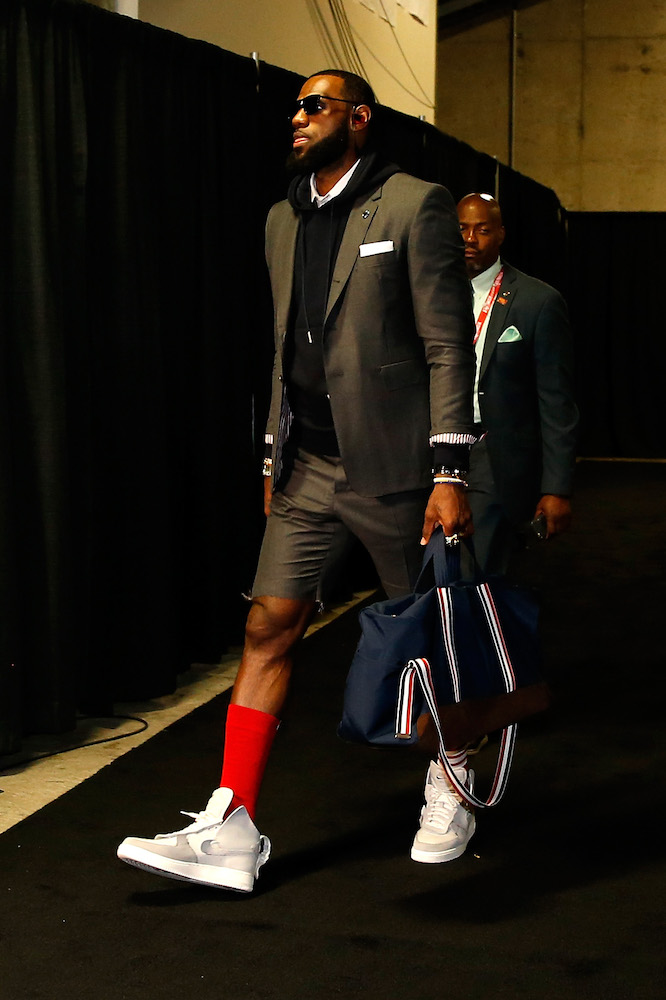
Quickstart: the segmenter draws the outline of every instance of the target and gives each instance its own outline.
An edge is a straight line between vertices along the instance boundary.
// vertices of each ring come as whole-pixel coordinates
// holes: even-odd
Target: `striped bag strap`
[[[518,724],[511,724],[502,731],[496,769],[490,792],[486,800],[479,799],[473,792],[460,782],[446,756],[446,748],[438,710],[436,693],[429,662],[424,658],[414,658],[403,669],[399,683],[395,732],[396,738],[409,738],[412,732],[414,687],[417,678],[438,733],[440,762],[451,784],[462,798],[471,805],[481,808],[494,806],[500,801],[506,789],[512,763]],[[505,691],[510,692],[516,689],[515,676],[510,657],[490,588],[485,582],[475,587],[486,621],[499,666]],[[460,676],[453,624],[453,608],[447,588],[438,588],[442,631],[454,702],[461,701]]]

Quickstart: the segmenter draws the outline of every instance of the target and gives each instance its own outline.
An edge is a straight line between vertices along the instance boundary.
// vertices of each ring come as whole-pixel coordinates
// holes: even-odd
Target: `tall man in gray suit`
[[[499,204],[491,195],[474,193],[463,198],[458,205],[459,224],[465,247],[466,265],[474,293],[476,369],[474,404],[478,441],[471,450],[468,496],[474,517],[474,549],[478,561],[487,573],[504,574],[521,535],[530,521],[540,537],[550,538],[569,528],[578,414],[574,396],[573,348],[566,304],[556,289],[517,270],[499,256],[505,233]]]
[[[465,536],[473,529],[463,481],[474,436],[471,403],[474,367],[471,297],[454,203],[445,188],[414,179],[380,157],[368,142],[375,98],[366,82],[352,74],[335,70],[316,73],[303,84],[292,116],[293,144],[289,165],[294,174],[288,199],[271,209],[266,230],[266,251],[274,303],[275,362],[264,466],[267,526],[254,585],[242,660],[228,711],[221,786],[187,829],[151,840],[129,838],[119,847],[119,858],[150,871],[189,881],[249,891],[271,848],[252,822],[260,783],[288,690],[293,654],[312,616],[320,578],[332,545],[347,531],[366,545],[389,597],[409,592],[421,566],[423,545],[438,523],[447,535]],[[458,827],[439,836],[459,844]]]

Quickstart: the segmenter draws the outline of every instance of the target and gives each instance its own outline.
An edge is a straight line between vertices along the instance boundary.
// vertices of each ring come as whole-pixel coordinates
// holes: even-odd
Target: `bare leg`
[[[280,717],[289,687],[294,651],[306,631],[315,607],[315,602],[266,596],[260,596],[254,600],[248,616],[243,654],[231,698],[232,703]]]

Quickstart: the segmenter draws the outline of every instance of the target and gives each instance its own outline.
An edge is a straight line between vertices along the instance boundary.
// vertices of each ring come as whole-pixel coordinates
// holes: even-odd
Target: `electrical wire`
[[[312,18],[315,23],[315,30],[318,30],[321,36],[323,47],[331,64],[335,66],[340,66],[343,62],[343,58],[337,47],[335,40],[329,28],[325,17],[320,8],[318,0],[307,0],[307,4],[310,9]]]
[[[340,19],[338,10],[333,0],[328,0],[328,7],[337,35],[343,53],[344,65],[351,70],[355,71],[353,52],[350,49],[343,25]]]
[[[354,31],[360,41],[377,63],[398,86],[418,103],[425,103],[428,108],[434,109],[435,105],[428,100],[424,102],[422,96],[416,94],[403,84],[395,75],[379,58],[373,51],[358,32]]]
[[[368,75],[353,37],[353,30],[341,0],[326,0],[327,6],[327,15],[318,0],[307,0],[314,26],[320,37],[324,50],[332,54],[336,65],[356,73],[364,78],[369,79]],[[332,21],[333,27],[329,27],[329,20]]]
[[[109,719],[134,722],[139,723],[139,728],[132,731],[79,744],[58,750],[45,753],[38,753],[13,762],[5,767],[0,767],[0,773],[5,773],[27,763],[31,763],[57,756],[69,752],[124,739],[137,735],[147,729],[149,725],[147,721],[138,717],[121,715],[103,716],[103,718]],[[77,721],[89,721],[101,717],[91,716],[79,716]]]
[[[356,55],[360,75],[367,77],[367,71],[365,67],[360,53],[354,39],[354,33],[352,24],[347,14],[345,4],[345,0],[339,0],[341,8],[343,12],[346,25],[351,45]]]
[[[335,42],[332,32],[329,28],[318,0],[310,0],[322,33],[325,37],[325,47],[329,47],[341,64],[346,66],[352,71],[369,81],[369,74],[365,67],[357,45],[357,39],[374,60],[384,71],[410,98],[434,111],[435,105],[430,99],[415,73],[399,40],[396,32],[388,17],[383,0],[379,0],[395,42],[404,61],[421,93],[416,93],[404,84],[387,65],[380,60],[357,29],[351,24],[344,7],[344,0],[327,0],[329,11],[339,43]]]
[[[341,43],[347,55],[348,65],[352,71],[365,78],[367,74],[354,40],[351,25],[347,16],[343,0],[328,0],[329,9],[335,23]]]
[[[404,62],[425,99],[425,103],[429,108],[434,109],[435,105],[431,102],[429,97],[416,75],[401,44],[396,31],[394,27],[391,23],[383,0],[378,0],[384,13],[387,22],[399,51],[403,58]]]

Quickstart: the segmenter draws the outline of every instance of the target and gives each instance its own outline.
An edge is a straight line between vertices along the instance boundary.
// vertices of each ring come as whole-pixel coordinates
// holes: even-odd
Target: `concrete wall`
[[[138,10],[139,0],[87,0],[92,4],[112,12],[119,13],[137,19],[138,17]]]
[[[513,144],[510,140],[512,23],[511,14],[440,40],[438,48],[437,126],[555,189],[566,208],[587,211],[666,210],[666,123],[661,110],[666,99],[666,3],[653,0],[546,0],[515,14],[515,87],[513,91]]]
[[[263,61],[307,76],[318,69],[328,67],[355,69],[344,57],[329,7],[323,0],[281,0],[271,3],[266,0],[139,0],[139,19],[190,37],[204,40],[241,55],[257,52]],[[435,0],[400,0],[401,6],[394,0],[344,0],[344,7],[365,72],[380,102],[412,116],[424,115],[428,121],[433,121],[436,66],[436,27]],[[391,24],[370,9],[373,5],[389,11],[396,24]],[[421,11],[427,24],[422,23],[407,11],[410,6]]]

